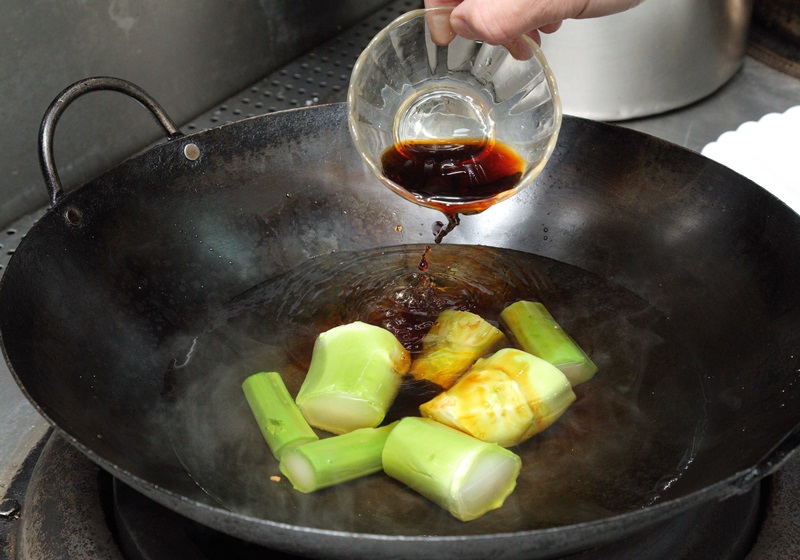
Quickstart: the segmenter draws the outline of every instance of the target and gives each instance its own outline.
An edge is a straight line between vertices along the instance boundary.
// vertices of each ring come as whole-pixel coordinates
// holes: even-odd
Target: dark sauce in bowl
[[[441,211],[446,215],[448,223],[439,227],[435,241],[439,244],[443,237],[458,225],[458,214],[473,214],[481,212],[507,197],[509,192],[516,189],[525,169],[525,162],[512,148],[503,143],[492,140],[476,139],[451,139],[436,141],[408,141],[396,144],[385,151],[381,158],[383,175],[412,195],[417,202]]]
[[[435,142],[425,141],[407,142],[390,147],[381,157],[384,175],[416,196],[432,203],[448,203],[471,204],[470,208],[479,211],[488,208],[494,198],[516,186],[525,168],[524,162],[514,150],[505,144],[495,141],[455,139]]]

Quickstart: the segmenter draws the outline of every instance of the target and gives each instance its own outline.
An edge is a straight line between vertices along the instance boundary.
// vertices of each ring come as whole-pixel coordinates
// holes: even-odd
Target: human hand
[[[598,17],[626,10],[639,4],[643,0],[425,0],[425,8],[448,6],[456,6],[450,16],[450,24],[454,32],[468,39],[481,40],[494,45],[505,44],[526,34],[540,44],[540,33],[551,33],[556,31],[565,19],[577,19]]]

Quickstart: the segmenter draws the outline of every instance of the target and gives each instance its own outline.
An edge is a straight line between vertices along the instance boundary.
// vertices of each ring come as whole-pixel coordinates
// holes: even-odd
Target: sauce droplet
[[[426,271],[430,265],[427,260],[427,256],[431,251],[431,247],[428,245],[426,245],[417,268],[421,271]]]

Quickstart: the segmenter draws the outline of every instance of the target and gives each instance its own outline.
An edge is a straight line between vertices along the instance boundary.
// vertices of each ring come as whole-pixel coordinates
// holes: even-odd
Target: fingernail
[[[455,12],[451,15],[450,22],[451,20],[451,25],[456,34],[467,39],[472,40],[478,39],[477,35],[464,18]]]

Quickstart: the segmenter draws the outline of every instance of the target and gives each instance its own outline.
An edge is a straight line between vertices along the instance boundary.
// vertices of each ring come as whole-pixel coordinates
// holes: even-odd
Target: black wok
[[[391,194],[372,177],[350,144],[344,105],[329,105],[261,116],[183,138],[145,94],[132,94],[153,109],[172,139],[129,160],[78,189],[63,195],[52,165],[52,132],[59,113],[73,97],[96,87],[130,90],[118,82],[99,80],[66,92],[44,120],[43,159],[53,204],[16,250],[0,285],[0,330],[5,357],[21,388],[37,408],[74,445],[122,481],[177,512],[222,531],[264,545],[318,557],[544,558],[569,553],[628,535],[702,504],[743,492],[780,467],[800,442],[800,216],[749,180],[694,153],[628,129],[567,117],[552,161],[531,189],[476,216],[467,217],[429,256],[431,274],[440,276],[444,290],[473,273],[498,277],[495,300],[474,303],[490,311],[521,294],[542,299],[599,364],[599,374],[578,389],[578,401],[554,427],[517,449],[525,464],[517,489],[503,508],[470,523],[462,523],[381,474],[307,496],[267,477],[278,472],[238,391],[242,378],[255,371],[281,368],[292,391],[300,384],[309,343],[322,326],[359,314],[360,282],[413,282],[422,244],[432,242],[431,224],[442,217]],[[331,273],[357,292],[332,312],[329,302],[296,315],[292,303],[327,290]]]

